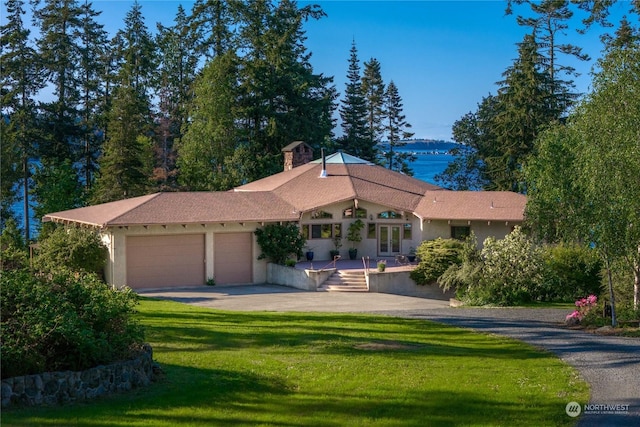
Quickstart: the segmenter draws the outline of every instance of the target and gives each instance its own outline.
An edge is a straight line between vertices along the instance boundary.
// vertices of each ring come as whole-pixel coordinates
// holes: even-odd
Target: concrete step
[[[368,292],[366,281],[366,278],[363,271],[359,270],[338,270],[329,277],[318,289],[318,291],[339,292]]]

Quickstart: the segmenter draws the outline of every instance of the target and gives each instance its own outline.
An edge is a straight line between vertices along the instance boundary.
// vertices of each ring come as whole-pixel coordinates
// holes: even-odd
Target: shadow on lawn
[[[129,396],[121,395],[105,398],[89,404],[80,404],[57,408],[38,408],[27,411],[10,411],[3,414],[3,425],[20,426],[46,425],[51,426],[63,426],[112,427],[137,425],[164,426],[237,426],[260,425],[297,426],[389,425],[417,426],[519,425],[572,425],[564,413],[564,406],[536,400],[521,402],[499,400],[488,391],[456,390],[415,391],[410,394],[395,395],[389,392],[381,395],[365,389],[358,389],[351,392],[338,392],[329,389],[318,392],[299,391],[294,384],[289,384],[277,378],[219,369],[197,369],[165,364],[167,375],[164,380]]]
[[[393,343],[394,350],[403,353],[495,359],[530,359],[550,357],[545,353],[524,347],[520,344],[504,338],[491,337],[457,328],[427,321],[419,321],[380,316],[332,314],[284,313],[257,313],[221,312],[207,309],[181,313],[149,312],[144,314],[144,323],[147,327],[148,337],[156,351],[171,352],[203,352],[215,350],[249,349],[254,348],[258,351],[275,347],[320,353],[343,355],[355,357],[369,353],[361,347],[370,343]]]

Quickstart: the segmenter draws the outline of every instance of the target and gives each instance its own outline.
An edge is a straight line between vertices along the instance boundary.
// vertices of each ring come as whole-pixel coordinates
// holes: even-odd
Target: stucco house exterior
[[[377,258],[406,254],[423,241],[443,237],[461,237],[473,231],[481,243],[487,236],[503,237],[523,221],[526,197],[510,192],[481,192],[449,191],[417,179],[384,168],[344,153],[335,153],[325,158],[311,161],[310,148],[301,141],[285,147],[285,171],[225,192],[173,192],[159,193],[60,212],[47,214],[42,220],[97,228],[110,252],[105,274],[108,283],[118,286],[127,285],[135,289],[201,285],[211,277],[219,284],[266,282],[267,261],[257,259],[260,251],[253,231],[269,223],[294,222],[298,224],[317,260],[329,260],[335,236],[342,236],[341,255],[346,258],[350,242],[345,239],[349,225],[358,219],[363,220],[362,241],[357,244],[358,256]]]

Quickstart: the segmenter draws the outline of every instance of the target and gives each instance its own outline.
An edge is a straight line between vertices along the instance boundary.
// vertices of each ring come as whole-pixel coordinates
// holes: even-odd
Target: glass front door
[[[378,242],[378,250],[379,256],[393,256],[401,252],[401,226],[397,225],[379,225]]]

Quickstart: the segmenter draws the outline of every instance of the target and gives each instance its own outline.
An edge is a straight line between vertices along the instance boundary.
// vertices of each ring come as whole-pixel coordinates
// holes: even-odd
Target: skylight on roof
[[[338,152],[333,154],[326,157],[326,164],[360,164],[373,165],[373,163],[348,154],[342,152]],[[316,159],[311,163],[322,163],[322,159]]]

